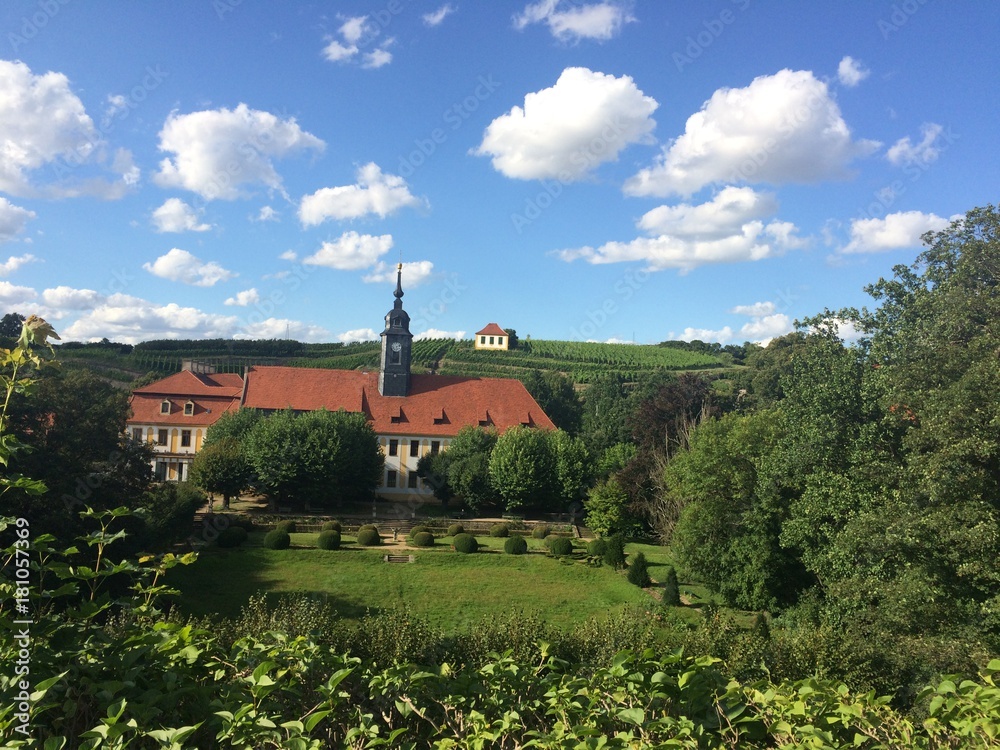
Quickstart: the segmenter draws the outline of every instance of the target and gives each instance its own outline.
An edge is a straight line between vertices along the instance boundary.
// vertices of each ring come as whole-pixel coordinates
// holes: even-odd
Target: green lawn
[[[548,557],[541,550],[541,540],[529,540],[529,555],[515,556],[502,554],[503,539],[478,537],[487,550],[468,556],[451,551],[448,539],[439,540],[439,546],[431,549],[390,550],[416,554],[414,564],[387,564],[382,559],[388,548],[362,549],[349,544],[336,552],[314,549],[316,534],[292,534],[293,548],[279,552],[259,547],[261,535],[254,534],[246,547],[234,550],[212,548],[202,552],[194,565],[172,569],[168,582],[181,590],[181,609],[196,615],[222,614],[235,616],[251,595],[264,591],[273,593],[301,591],[324,595],[346,619],[359,619],[367,611],[404,606],[445,632],[455,632],[496,613],[519,610],[536,613],[555,626],[570,627],[595,615],[608,614],[631,604],[652,604],[650,595],[627,582],[623,574],[606,567],[590,568],[580,560],[566,562]]]

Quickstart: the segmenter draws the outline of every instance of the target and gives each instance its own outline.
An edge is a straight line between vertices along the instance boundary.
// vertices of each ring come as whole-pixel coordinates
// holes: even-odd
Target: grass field
[[[520,557],[503,554],[503,539],[478,537],[486,549],[470,556],[453,552],[446,537],[436,548],[425,549],[358,548],[349,543],[337,552],[315,549],[316,534],[292,533],[292,549],[277,551],[260,547],[261,536],[254,533],[246,546],[237,550],[212,548],[202,552],[196,564],[172,570],[168,582],[181,590],[181,609],[191,614],[235,616],[250,596],[263,591],[275,594],[300,591],[324,596],[345,619],[358,620],[368,611],[404,607],[446,633],[463,631],[474,623],[501,612],[520,610],[536,614],[557,627],[569,628],[596,615],[613,613],[629,605],[655,603],[650,594],[628,583],[623,574],[605,566],[589,567],[580,559],[568,562],[546,556],[540,540],[529,539],[529,553]],[[643,545],[653,579],[668,559],[661,548]],[[381,558],[389,551],[415,554],[415,564],[387,564]]]

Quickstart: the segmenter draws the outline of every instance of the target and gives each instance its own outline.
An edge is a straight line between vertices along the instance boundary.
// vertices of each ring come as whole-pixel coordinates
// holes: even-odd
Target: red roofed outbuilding
[[[492,322],[475,334],[474,345],[475,349],[496,350],[509,350],[510,338],[507,332],[495,323]]]

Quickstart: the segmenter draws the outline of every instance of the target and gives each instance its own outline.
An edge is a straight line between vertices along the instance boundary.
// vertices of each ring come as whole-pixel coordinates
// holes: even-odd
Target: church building
[[[187,479],[187,468],[201,444],[206,428],[224,413],[240,407],[272,411],[346,410],[365,414],[379,438],[385,458],[385,467],[378,493],[388,497],[417,494],[430,496],[432,492],[416,475],[417,462],[423,455],[443,450],[464,426],[476,426],[503,431],[517,425],[555,430],[555,426],[519,380],[420,374],[411,373],[412,334],[409,329],[410,319],[402,304],[401,265],[398,265],[394,307],[385,316],[379,372],[274,366],[251,366],[243,376],[182,372],[134,391],[129,428],[134,437],[153,443],[157,475],[163,479],[181,481]],[[164,411],[163,403],[169,403],[170,412]]]

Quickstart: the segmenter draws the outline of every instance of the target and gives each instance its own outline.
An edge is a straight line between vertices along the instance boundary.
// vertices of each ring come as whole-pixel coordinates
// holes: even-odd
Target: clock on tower
[[[410,368],[412,336],[409,330],[409,316],[402,307],[401,262],[397,267],[397,286],[394,294],[395,298],[394,307],[385,315],[385,328],[380,335],[382,340],[379,382],[379,391],[384,396],[408,396],[410,384]]]

